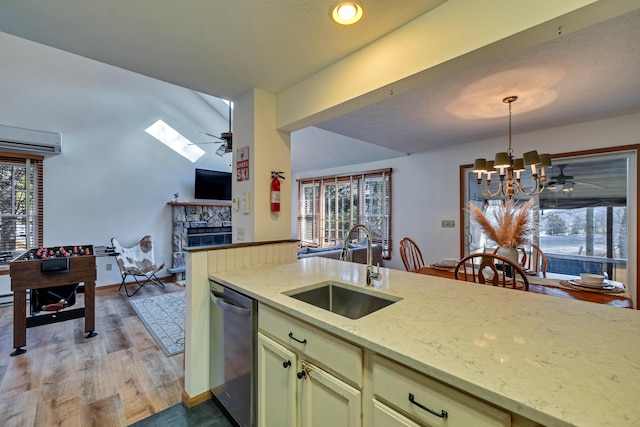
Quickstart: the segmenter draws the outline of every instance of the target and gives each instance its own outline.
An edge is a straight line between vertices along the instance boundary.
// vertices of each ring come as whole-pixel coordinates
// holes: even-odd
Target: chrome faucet
[[[377,279],[380,277],[379,268],[379,263],[375,271],[372,262],[372,250],[371,233],[363,224],[358,224],[351,227],[348,231],[344,238],[344,243],[343,248],[340,255],[340,260],[346,260],[348,252],[348,248],[349,238],[354,230],[360,229],[365,233],[367,240],[367,257],[366,278],[366,282],[367,286],[371,285],[371,279]]]

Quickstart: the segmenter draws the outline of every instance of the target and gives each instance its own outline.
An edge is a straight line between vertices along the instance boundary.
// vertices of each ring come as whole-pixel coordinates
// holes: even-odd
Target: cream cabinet
[[[258,354],[258,418],[260,427],[310,426],[352,427],[361,426],[362,406],[362,349],[348,343],[266,306],[260,306],[259,313]]]
[[[409,423],[409,419],[417,421],[418,425],[456,427],[508,427],[512,425],[510,414],[494,407],[388,359],[376,354],[372,358],[372,386],[374,414],[374,419],[392,420],[387,424],[383,423],[378,425],[402,426],[409,425],[417,425]]]
[[[420,425],[410,420],[398,412],[390,408],[376,399],[373,399],[372,427],[420,427]]]
[[[361,391],[354,388],[332,375],[309,362],[301,361],[301,372],[305,373],[300,383],[300,391],[299,396],[301,405],[300,426],[332,426],[355,427],[361,425],[361,404],[362,400]]]
[[[296,371],[298,364],[297,355],[293,352],[259,332],[258,339],[257,384],[258,388],[257,399],[258,425],[266,427],[295,427],[297,423],[297,384]]]

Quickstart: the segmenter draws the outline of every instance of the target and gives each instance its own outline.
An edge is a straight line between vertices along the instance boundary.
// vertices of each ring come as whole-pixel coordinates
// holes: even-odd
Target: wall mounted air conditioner
[[[50,154],[57,154],[61,153],[61,134],[59,133],[0,125],[0,151],[16,152],[20,153],[45,155]]]

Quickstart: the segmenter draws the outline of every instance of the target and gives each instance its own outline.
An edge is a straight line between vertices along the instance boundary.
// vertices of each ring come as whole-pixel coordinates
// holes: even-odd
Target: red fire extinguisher
[[[279,179],[286,179],[282,176],[283,172],[272,171],[271,176],[272,178],[270,188],[270,194],[271,212],[280,212],[280,188],[281,184]]]

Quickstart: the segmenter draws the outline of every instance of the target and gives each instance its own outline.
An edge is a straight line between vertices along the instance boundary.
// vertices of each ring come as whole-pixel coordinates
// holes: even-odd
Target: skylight
[[[144,130],[146,132],[168,147],[189,160],[193,163],[202,157],[205,153],[205,151],[195,145],[189,140],[163,121],[160,119],[146,129]]]

